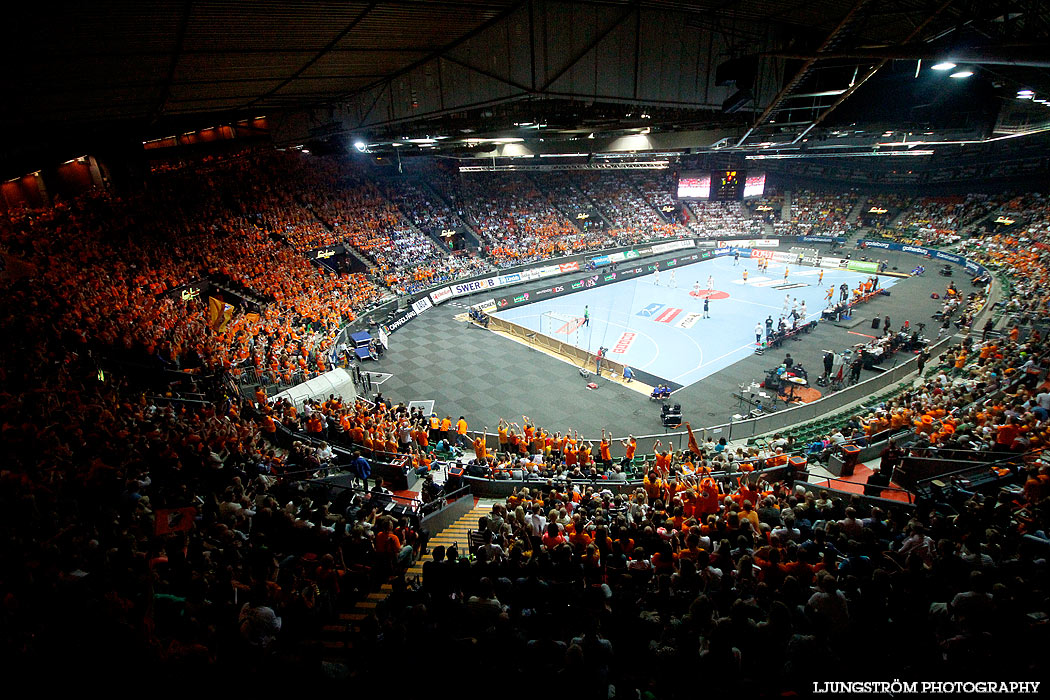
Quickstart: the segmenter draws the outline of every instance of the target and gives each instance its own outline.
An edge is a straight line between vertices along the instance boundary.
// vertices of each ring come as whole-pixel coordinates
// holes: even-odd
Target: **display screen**
[[[721,200],[734,200],[739,199],[740,193],[740,172],[735,170],[720,171],[717,175],[718,176],[716,199]]]
[[[764,194],[765,182],[765,173],[759,174],[750,174],[746,176],[743,193],[744,198],[760,197]]]
[[[683,199],[709,199],[711,191],[711,176],[709,173],[697,172],[683,172],[679,178],[677,194],[678,198]]]

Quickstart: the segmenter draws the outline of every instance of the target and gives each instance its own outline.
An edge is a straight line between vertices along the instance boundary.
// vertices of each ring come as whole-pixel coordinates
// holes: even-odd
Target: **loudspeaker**
[[[726,114],[731,114],[738,111],[752,100],[753,96],[750,89],[743,89],[738,91],[725,100],[722,105],[722,112]]]

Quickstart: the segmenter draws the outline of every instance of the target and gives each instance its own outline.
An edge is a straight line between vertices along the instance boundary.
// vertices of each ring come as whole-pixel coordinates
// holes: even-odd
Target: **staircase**
[[[865,210],[868,204],[870,198],[866,195],[860,195],[856,204],[846,218],[847,223],[857,223],[859,220],[861,215]]]
[[[438,546],[443,546],[447,549],[450,545],[457,544],[461,556],[465,556],[469,549],[469,531],[477,529],[479,518],[491,512],[491,507],[476,507],[460,517],[457,521],[441,532],[432,536],[428,544],[431,550]],[[407,575],[410,579],[417,575],[422,576],[422,560],[409,568]]]
[[[436,188],[431,186],[425,179],[421,178],[417,181],[421,187],[438,200],[444,203],[447,208],[456,215],[457,218],[464,227],[468,233],[473,239],[474,247],[481,248],[481,237],[477,231],[451,204]]]
[[[392,596],[394,583],[389,581],[381,584],[378,591],[369,592],[365,598],[357,601],[351,610],[339,613],[336,620],[322,627],[319,638],[306,643],[321,650],[322,662],[329,676],[343,676],[349,672],[348,661],[352,655],[356,633],[363,627],[372,623],[376,608]],[[469,530],[476,529],[480,517],[487,514],[490,509],[485,507],[475,507],[443,531],[432,535],[428,545],[431,551],[438,546],[448,547],[457,542],[461,556],[466,556],[469,546]],[[405,571],[405,581],[411,581],[422,576],[423,564],[431,556],[423,555]]]

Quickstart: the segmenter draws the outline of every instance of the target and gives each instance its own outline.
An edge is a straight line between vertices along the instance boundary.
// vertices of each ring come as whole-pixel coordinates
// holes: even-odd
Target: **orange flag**
[[[689,450],[697,456],[701,456],[701,451],[697,443],[694,435],[691,429],[689,422],[685,423],[688,434],[688,444]]]

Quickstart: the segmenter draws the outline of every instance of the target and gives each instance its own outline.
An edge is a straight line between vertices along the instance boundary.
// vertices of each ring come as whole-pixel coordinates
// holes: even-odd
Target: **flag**
[[[702,454],[694,435],[689,422],[685,423],[688,434],[688,447],[691,452],[698,456]]]
[[[192,529],[194,525],[194,519],[196,515],[196,508],[191,506],[171,509],[158,509],[155,513],[155,535],[166,535],[174,532],[187,531]]]
[[[234,307],[221,299],[213,297],[209,297],[208,302],[208,325],[214,330],[220,332],[224,331],[232,316]]]

